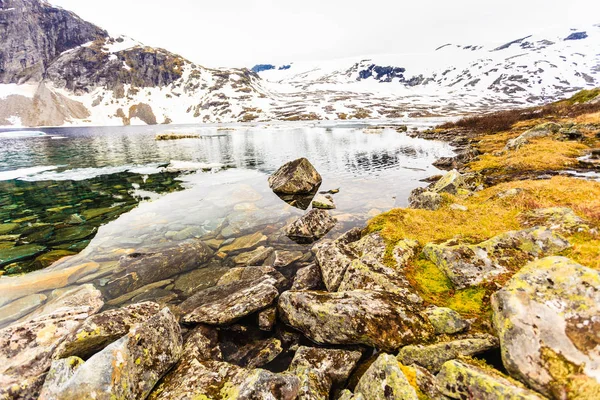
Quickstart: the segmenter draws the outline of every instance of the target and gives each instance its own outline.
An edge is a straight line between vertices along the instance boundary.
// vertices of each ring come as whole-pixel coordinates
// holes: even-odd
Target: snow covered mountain
[[[251,70],[244,68],[215,69],[204,67],[163,49],[149,47],[124,36],[112,37],[104,30],[42,0],[0,0],[0,125],[25,126],[96,125],[225,122],[367,118],[397,118],[409,116],[450,115],[480,111],[499,106],[505,108],[547,102],[582,88],[600,86],[600,25],[523,38],[498,46],[460,46],[448,44],[424,54],[387,55],[310,63],[293,63],[281,66],[259,65]]]

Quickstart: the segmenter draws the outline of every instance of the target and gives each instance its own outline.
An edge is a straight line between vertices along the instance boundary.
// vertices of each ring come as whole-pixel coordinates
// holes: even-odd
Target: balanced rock
[[[381,354],[360,379],[355,389],[355,394],[361,394],[365,399],[372,400],[386,400],[391,399],[418,400],[416,391],[410,384],[403,372],[398,362],[394,356],[387,354]]]
[[[329,215],[328,211],[317,209],[313,209],[289,225],[285,227],[286,234],[289,238],[298,243],[312,243],[318,240],[328,233],[336,224],[336,219]]]
[[[555,254],[569,247],[569,242],[550,229],[541,227],[503,233],[488,240],[475,245],[457,244],[452,241],[441,244],[427,244],[423,250],[424,255],[446,274],[455,286],[459,289],[477,285],[498,276],[519,268],[534,258]]]
[[[500,339],[503,363],[510,374],[541,393],[554,398],[600,398],[600,272],[580,265],[564,257],[549,257],[531,263],[523,268],[499,291],[492,296],[492,301],[494,325]]]
[[[305,158],[301,158],[285,164],[277,170],[274,174],[270,176],[268,180],[270,188],[276,193],[283,194],[303,194],[316,192],[322,182],[322,178],[311,163]]]
[[[437,376],[438,386],[443,394],[453,399],[499,399],[543,400],[543,397],[498,372],[492,368],[464,360],[453,360],[445,363]]]
[[[429,345],[411,345],[401,348],[397,359],[405,365],[416,364],[428,370],[432,373],[437,373],[445,362],[463,356],[470,356],[482,353],[499,347],[498,339],[491,335],[483,334],[447,342],[443,342]]]
[[[158,380],[177,362],[182,352],[182,340],[180,327],[167,307],[147,321],[136,326],[125,336],[108,346],[103,350],[93,356],[75,370],[71,377],[63,381],[56,393],[56,398],[63,399],[78,399],[82,398],[107,399],[138,399],[147,397]]]
[[[387,351],[394,351],[402,346],[421,341],[427,341],[432,335],[433,329],[428,320],[419,313],[420,309],[401,295],[379,291],[354,290],[354,291],[333,293],[317,292],[298,292],[290,291],[282,294],[279,301],[279,314],[281,319],[290,326],[300,331],[316,343],[327,344],[363,344]]]

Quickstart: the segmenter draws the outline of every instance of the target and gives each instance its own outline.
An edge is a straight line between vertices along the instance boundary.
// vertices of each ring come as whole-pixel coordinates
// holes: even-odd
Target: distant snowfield
[[[545,103],[565,97],[578,90],[600,86],[600,24],[576,29],[562,29],[509,41],[505,44],[465,45],[446,44],[430,51],[417,54],[384,54],[335,60],[292,63],[250,75],[245,69],[210,69],[185,61],[180,79],[166,86],[138,88],[124,85],[125,96],[120,96],[103,86],[87,87],[87,93],[77,95],[66,89],[64,83],[43,82],[51,92],[82,104],[90,115],[86,118],[66,117],[63,125],[140,125],[148,123],[148,119],[130,112],[141,104],[149,105],[157,123],[187,124],[308,120],[371,119],[397,119],[419,117],[455,116],[501,108],[514,108]],[[106,42],[103,48],[111,61],[118,60],[119,52],[144,45],[128,37],[121,36]],[[0,106],[11,95],[19,95],[30,99],[35,96],[37,85],[0,85]],[[22,113],[4,116],[4,125],[28,124]],[[132,68],[123,62],[122,71],[127,72]]]

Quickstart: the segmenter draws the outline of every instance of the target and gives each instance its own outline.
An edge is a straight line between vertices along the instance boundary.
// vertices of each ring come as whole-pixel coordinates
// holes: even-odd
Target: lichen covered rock
[[[469,322],[465,320],[455,311],[451,309],[442,307],[433,307],[425,310],[425,313],[434,327],[436,334],[454,334],[462,332],[469,328]]]
[[[328,291],[337,291],[346,271],[352,262],[356,258],[356,254],[348,247],[348,244],[338,239],[334,241],[325,241],[314,248],[316,262],[320,269],[323,281]]]
[[[503,233],[490,239],[475,245],[459,244],[452,241],[441,244],[427,244],[423,250],[424,255],[446,274],[455,286],[459,289],[477,285],[500,275],[516,270],[534,258],[555,254],[569,247],[569,242],[550,229],[541,227]]]
[[[503,362],[509,373],[543,394],[556,398],[596,398],[600,397],[600,299],[600,272],[582,266],[564,257],[549,257],[530,263],[522,269],[499,291],[492,296],[492,301],[494,325],[500,339]]]
[[[289,238],[298,243],[312,243],[326,235],[335,225],[337,223],[336,219],[329,215],[328,211],[317,209],[313,209],[284,228],[285,232]]]
[[[437,210],[442,207],[443,202],[443,198],[440,194],[433,191],[423,188],[419,188],[412,191],[409,197],[409,207],[415,209],[421,209],[433,211]]]
[[[465,181],[462,175],[456,170],[452,170],[446,174],[432,186],[431,191],[437,193],[441,193],[458,194],[459,189],[463,189],[465,185]]]
[[[391,352],[402,346],[421,341],[426,341],[433,334],[433,328],[427,319],[420,314],[417,306],[400,295],[378,291],[357,290],[337,293],[311,292],[286,292],[281,295],[279,302],[279,314],[281,319],[290,326],[302,332],[313,341],[323,344],[363,344]]]
[[[493,336],[485,334],[481,334],[476,336],[450,341],[427,345],[412,345],[401,348],[397,359],[405,365],[417,364],[433,373],[437,373],[445,362],[463,356],[471,356],[499,347],[498,339]]]
[[[322,181],[322,178],[311,163],[305,158],[301,158],[285,164],[277,170],[274,174],[270,176],[268,180],[270,188],[276,193],[283,194],[303,194],[316,192]]]
[[[417,394],[415,390],[410,384],[402,371],[399,363],[394,356],[386,354],[381,354],[360,379],[355,389],[355,394],[361,394],[366,399],[375,400],[401,399],[406,400],[418,400]]]
[[[493,400],[508,399],[531,400],[543,400],[543,397],[514,381],[509,379],[490,367],[484,367],[478,364],[464,360],[453,360],[445,363],[437,376],[438,386],[443,394],[453,399],[486,399]]]
[[[319,289],[323,284],[320,271],[316,264],[312,264],[308,266],[298,270],[294,279],[292,287],[292,290],[312,290]]]
[[[547,226],[549,229],[558,231],[559,233],[570,234],[581,232],[589,231],[590,229],[589,225],[570,208],[566,207],[550,207],[552,208],[536,209],[525,212],[520,215],[520,219],[525,226]]]
[[[559,124],[551,122],[540,124],[533,128],[528,130],[516,138],[509,140],[506,145],[506,150],[516,150],[529,143],[531,139],[551,136],[558,133],[561,128]]]
[[[307,367],[317,370],[333,384],[338,385],[343,384],[348,378],[363,355],[360,351],[355,350],[335,349],[310,347],[300,346],[296,352],[290,366],[290,371],[299,367]]]

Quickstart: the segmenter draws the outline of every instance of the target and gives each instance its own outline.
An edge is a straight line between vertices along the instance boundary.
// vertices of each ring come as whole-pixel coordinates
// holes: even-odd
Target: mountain
[[[160,123],[245,122],[251,121],[368,118],[395,118],[409,116],[446,115],[483,111],[499,105],[505,108],[547,102],[582,88],[598,86],[600,82],[600,26],[591,26],[581,30],[566,30],[542,36],[529,36],[498,46],[468,45],[464,46],[448,44],[424,54],[386,55],[310,63],[292,63],[284,65],[260,64],[250,70],[245,68],[207,68],[163,49],[150,47],[124,36],[112,37],[104,30],[67,11],[40,0],[0,0],[0,125],[29,126],[154,124]]]

